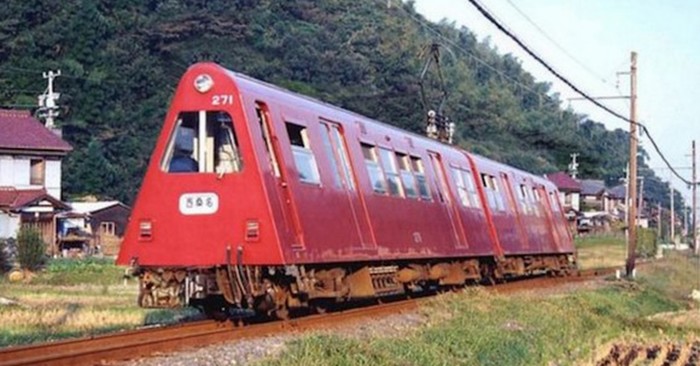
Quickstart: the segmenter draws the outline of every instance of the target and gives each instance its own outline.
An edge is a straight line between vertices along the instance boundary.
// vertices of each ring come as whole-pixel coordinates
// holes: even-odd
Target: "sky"
[[[617,75],[617,72],[630,72],[630,52],[637,51],[637,120],[646,125],[662,152],[682,176],[691,181],[691,143],[694,138],[700,155],[700,94],[695,90],[700,84],[700,22],[697,17],[700,12],[700,0],[480,0],[481,4],[556,70],[591,96],[611,96],[630,95],[629,75]],[[550,73],[478,12],[467,0],[415,0],[415,9],[431,21],[447,20],[468,28],[481,40],[488,38],[501,54],[511,53],[522,61],[523,67],[539,81],[551,82],[553,91],[560,93],[564,108],[570,105],[566,98],[579,97],[576,93]],[[605,124],[608,129],[621,128],[629,131],[629,124],[606,113],[586,101],[570,101],[573,110]],[[657,175],[668,181],[670,172],[652,146],[648,138],[642,136],[641,145],[650,154],[649,166],[655,168]],[[630,115],[629,99],[600,101],[626,117]],[[672,183],[689,201],[690,193],[685,184],[674,178]]]

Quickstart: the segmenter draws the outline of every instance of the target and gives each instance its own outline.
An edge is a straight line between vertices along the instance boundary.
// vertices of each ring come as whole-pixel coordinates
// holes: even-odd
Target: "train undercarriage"
[[[565,276],[576,272],[576,260],[573,254],[555,254],[557,255],[518,256],[496,259],[492,257],[421,261],[417,260],[408,261],[335,264],[312,264],[281,266],[261,266],[227,265],[205,268],[158,268],[134,266],[134,275],[139,277],[140,289],[138,300],[139,306],[147,308],[167,308],[187,306],[201,307],[210,317],[227,316],[238,310],[284,319],[288,318],[290,310],[303,309],[323,310],[327,304],[423,292],[429,289],[446,288],[508,279],[541,274]]]

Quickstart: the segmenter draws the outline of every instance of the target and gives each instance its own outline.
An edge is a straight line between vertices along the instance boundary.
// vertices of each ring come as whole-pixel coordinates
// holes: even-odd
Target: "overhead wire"
[[[475,61],[481,65],[498,74],[513,84],[518,86],[540,97],[551,98],[547,93],[543,93],[532,88],[509,76],[501,70],[491,65],[486,61],[478,57],[477,55],[463,47],[437,30],[425,21],[407,10],[401,6],[397,6],[397,8],[404,12],[409,17],[414,21],[449,44],[453,47],[461,51],[471,59]],[[376,0],[380,3],[385,6],[385,2],[381,0]]]
[[[510,38],[520,47],[557,78],[577,93],[601,109],[623,121],[639,126],[641,131],[645,134],[660,157],[673,173],[677,177],[682,181],[688,185],[697,185],[697,182],[691,182],[679,174],[672,166],[663,153],[645,125],[637,121],[632,120],[613,110],[589,95],[575,85],[550,65],[534,52],[521,40],[512,32],[502,24],[487,10],[476,0],[468,0],[485,18]]]
[[[533,20],[523,11],[511,0],[506,0],[513,9],[514,9],[543,36],[564,54],[575,63],[591,75],[603,83],[609,85],[605,78],[597,73],[581,61],[562,46]]]

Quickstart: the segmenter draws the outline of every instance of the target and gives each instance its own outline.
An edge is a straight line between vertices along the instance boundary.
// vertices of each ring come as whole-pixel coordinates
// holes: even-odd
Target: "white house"
[[[70,207],[61,201],[61,163],[66,154],[72,150],[71,146],[53,131],[48,129],[27,111],[0,109],[0,237],[15,237],[20,225],[36,226],[42,233],[45,241],[50,245],[55,244],[55,214]]]

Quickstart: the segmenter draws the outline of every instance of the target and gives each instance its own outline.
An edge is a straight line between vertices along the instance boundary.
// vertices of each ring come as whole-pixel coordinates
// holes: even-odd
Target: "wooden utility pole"
[[[636,203],[637,193],[637,143],[638,143],[636,119],[637,83],[636,77],[637,67],[637,54],[633,51],[631,54],[630,79],[630,138],[629,165],[630,170],[628,184],[628,194],[629,202],[625,203],[629,206],[628,226],[629,234],[628,256],[626,264],[626,275],[631,278],[633,276],[635,265],[635,256],[637,244],[637,232],[636,228],[637,216],[637,207]]]
[[[674,195],[675,197],[673,186],[673,171],[669,170],[669,174],[670,174],[669,178],[670,198],[670,242],[675,246],[675,218]]]
[[[692,235],[695,255],[700,254],[698,246],[697,235],[697,222],[696,218],[697,214],[697,200],[696,189],[697,185],[696,174],[696,158],[695,139],[692,142],[692,215],[693,219],[692,224]]]

